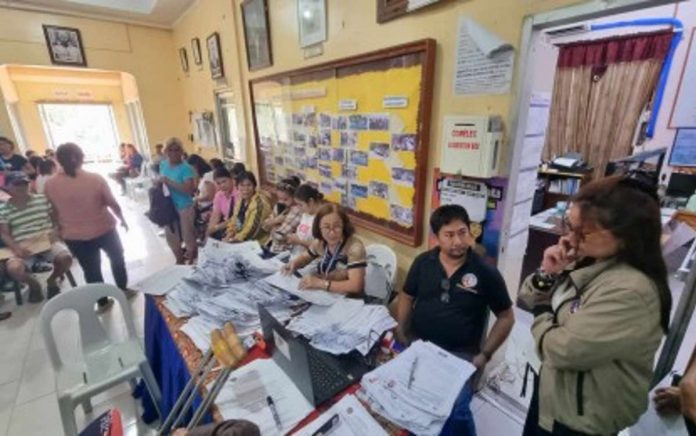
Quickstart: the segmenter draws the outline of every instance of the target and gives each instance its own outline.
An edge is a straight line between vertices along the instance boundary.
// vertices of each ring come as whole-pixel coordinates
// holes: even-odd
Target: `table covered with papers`
[[[264,305],[277,319],[287,322],[288,329],[307,338],[313,347],[334,354],[343,354],[355,350],[364,356],[380,339],[384,333],[397,325],[384,306],[366,304],[361,300],[344,298],[321,291],[300,291],[296,279],[278,276],[278,266],[255,257],[255,248],[235,247],[232,253],[226,243],[202,249],[198,265],[187,272],[180,269],[162,272],[159,279],[153,279],[137,288],[149,293],[146,299],[145,340],[146,353],[162,391],[161,413],[167,415],[209,346],[210,332],[231,320],[250,351],[245,364],[234,371],[223,387],[207,420],[242,418],[256,422],[264,434],[309,434],[332,427],[336,435],[399,434],[402,428],[418,434],[438,434],[448,416],[459,392],[474,370],[472,365],[428,343],[417,342],[400,355],[363,376],[362,386],[354,385],[317,410],[300,394],[293,382],[253,340],[253,333],[260,329],[257,304]],[[144,420],[156,419],[154,407],[148,403],[149,396],[143,395]],[[273,397],[278,417],[272,415],[266,400]],[[441,372],[442,385],[430,383]],[[158,282],[169,289],[156,290]],[[172,275],[181,275],[173,281]]]

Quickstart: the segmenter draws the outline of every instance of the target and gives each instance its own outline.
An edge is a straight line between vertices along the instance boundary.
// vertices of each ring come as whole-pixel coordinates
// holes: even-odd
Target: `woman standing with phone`
[[[532,332],[542,365],[523,435],[548,435],[615,434],[635,423],[647,408],[654,358],[662,337],[668,331],[671,299],[660,242],[661,232],[660,209],[654,187],[629,177],[611,177],[586,184],[573,200],[566,217],[567,234],[545,252],[541,267],[523,283],[519,299],[532,308],[535,316]]]

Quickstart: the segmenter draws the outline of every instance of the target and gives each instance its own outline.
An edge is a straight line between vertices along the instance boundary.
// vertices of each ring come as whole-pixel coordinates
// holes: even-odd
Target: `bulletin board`
[[[348,210],[354,223],[403,243],[415,246],[421,245],[435,53],[436,42],[430,38],[412,43],[250,81],[250,91],[260,179],[262,185],[269,186],[286,177],[296,175],[305,182],[315,185],[329,201],[340,204]]]

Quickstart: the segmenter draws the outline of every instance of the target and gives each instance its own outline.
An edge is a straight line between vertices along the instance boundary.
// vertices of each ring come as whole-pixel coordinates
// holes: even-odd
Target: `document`
[[[215,402],[224,419],[238,419],[243,418],[255,423],[259,427],[261,435],[279,435],[287,433],[314,410],[313,406],[307,401],[292,381],[272,359],[257,359],[234,371],[223,387]],[[277,425],[267,398],[271,398],[279,417],[280,426]]]
[[[320,429],[324,435],[339,436],[386,436],[387,434],[354,395],[347,395],[316,419],[303,428],[294,435],[299,436],[314,436]]]
[[[140,281],[132,286],[132,289],[140,291],[146,294],[158,296],[165,295],[175,287],[183,278],[188,276],[193,270],[193,266],[181,265],[173,265],[158,272]]]
[[[299,298],[310,303],[322,306],[330,306],[339,300],[345,298],[341,295],[319,290],[299,290],[300,278],[293,275],[287,276],[279,271],[265,279],[266,282]]]
[[[439,434],[461,390],[476,369],[472,364],[457,357],[428,342],[416,341],[406,350],[394,359],[363,376],[359,397],[368,403],[373,410],[398,425],[416,434],[423,435],[435,435]]]

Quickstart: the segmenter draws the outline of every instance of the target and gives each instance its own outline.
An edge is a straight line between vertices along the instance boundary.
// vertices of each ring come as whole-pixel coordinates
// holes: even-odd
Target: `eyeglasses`
[[[450,301],[450,289],[451,285],[449,279],[445,278],[446,279],[442,279],[440,285],[441,289],[440,300],[443,304],[448,304]]]
[[[569,215],[564,215],[563,220],[563,224],[567,230],[567,233],[573,233],[579,240],[584,242],[588,237],[594,234],[600,233],[603,229],[587,232],[583,232],[582,229],[576,228],[572,225],[568,216]]]
[[[320,226],[320,230],[323,232],[333,232],[342,231],[343,227],[342,223],[338,225],[330,226]]]

